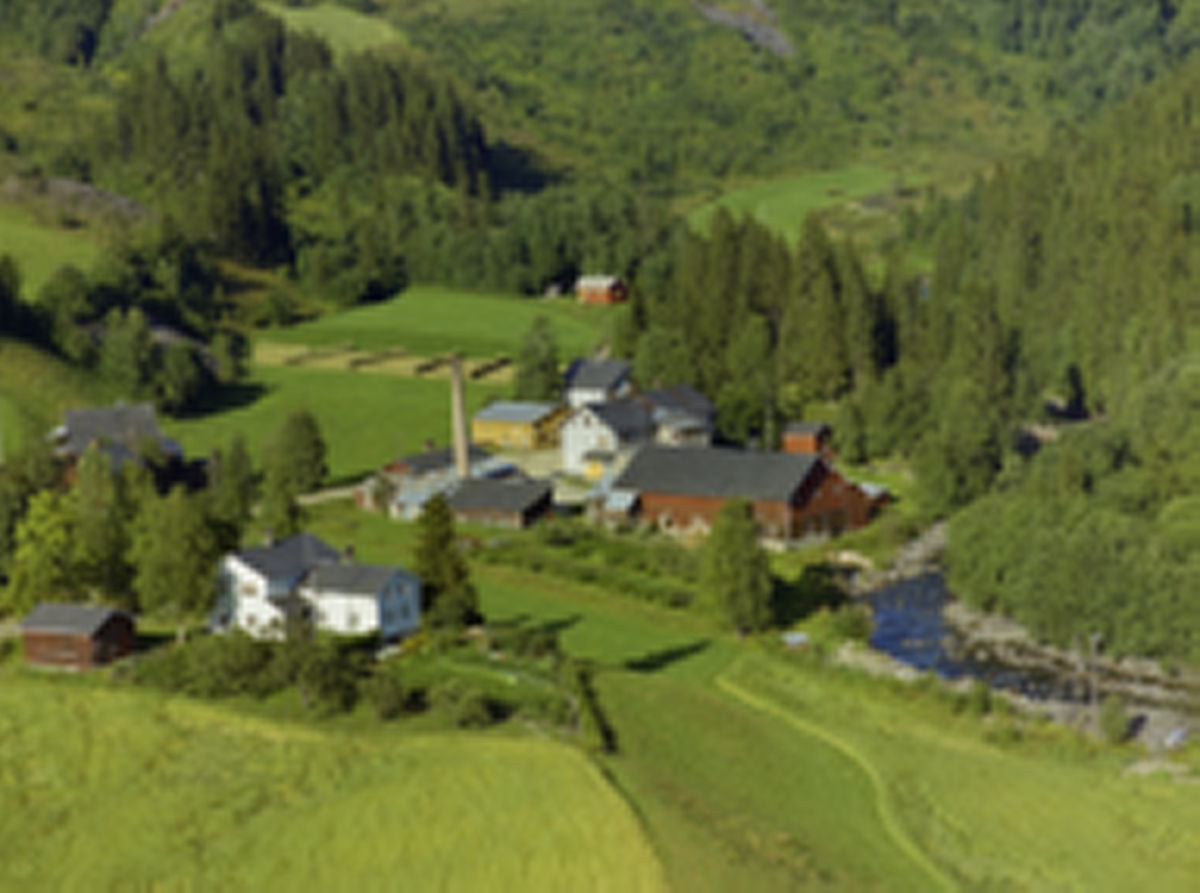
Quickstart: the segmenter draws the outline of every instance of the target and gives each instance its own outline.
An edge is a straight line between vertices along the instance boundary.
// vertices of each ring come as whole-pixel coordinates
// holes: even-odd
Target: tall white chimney
[[[451,358],[452,416],[452,428],[455,468],[459,480],[466,480],[469,475],[469,466],[467,432],[465,412],[463,370],[461,356],[456,354]]]

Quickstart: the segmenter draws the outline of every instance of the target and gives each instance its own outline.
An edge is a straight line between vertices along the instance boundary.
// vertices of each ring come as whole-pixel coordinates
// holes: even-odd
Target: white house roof
[[[363,564],[341,564],[319,567],[312,571],[306,584],[318,598],[325,594],[334,593],[369,595],[376,595],[391,577],[398,572],[398,568]]]
[[[566,372],[566,384],[569,389],[579,388],[608,390],[616,387],[632,373],[632,364],[623,360],[602,360],[580,359],[573,362]]]
[[[483,421],[528,424],[536,423],[556,411],[557,405],[553,403],[512,401],[498,401],[483,408],[473,416],[475,421]]]
[[[250,547],[235,553],[235,557],[267,579],[291,578],[323,565],[336,565],[341,559],[341,553],[318,538],[308,533],[302,533],[269,546]]]

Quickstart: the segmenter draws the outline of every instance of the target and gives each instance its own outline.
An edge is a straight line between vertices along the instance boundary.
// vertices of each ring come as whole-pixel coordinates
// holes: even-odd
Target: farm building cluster
[[[704,536],[721,506],[735,497],[751,501],[764,540],[787,544],[838,534],[864,526],[890,497],[883,489],[852,483],[834,467],[830,425],[818,422],[796,422],[783,432],[781,452],[716,446],[717,410],[707,397],[688,384],[642,390],[635,386],[630,362],[613,359],[579,359],[566,368],[561,402],[496,401],[479,410],[468,423],[462,412],[462,372],[452,375],[452,447],[422,451],[390,462],[358,488],[356,498],[364,508],[383,509],[396,519],[415,519],[433,496],[445,496],[458,521],[520,529],[560,511],[583,511],[596,520],[611,523],[647,523],[684,536]]]

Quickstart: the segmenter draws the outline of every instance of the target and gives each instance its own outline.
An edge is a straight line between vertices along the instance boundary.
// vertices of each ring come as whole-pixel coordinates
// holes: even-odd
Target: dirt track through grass
[[[865,773],[874,789],[876,807],[879,818],[890,839],[915,863],[926,872],[934,885],[943,889],[954,890],[957,886],[938,869],[904,832],[897,818],[882,777],[870,760],[851,745],[830,732],[804,720],[776,705],[747,691],[725,675],[715,681],[718,688],[750,707],[773,716],[801,733],[818,739],[841,753]]]

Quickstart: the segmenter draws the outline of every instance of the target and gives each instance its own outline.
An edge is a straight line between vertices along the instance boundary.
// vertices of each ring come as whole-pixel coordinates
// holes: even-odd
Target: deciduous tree
[[[758,534],[751,504],[744,500],[730,500],[719,510],[702,554],[702,589],[708,602],[738,632],[754,632],[765,628],[771,621],[770,603],[772,583],[768,559],[758,541]]]

